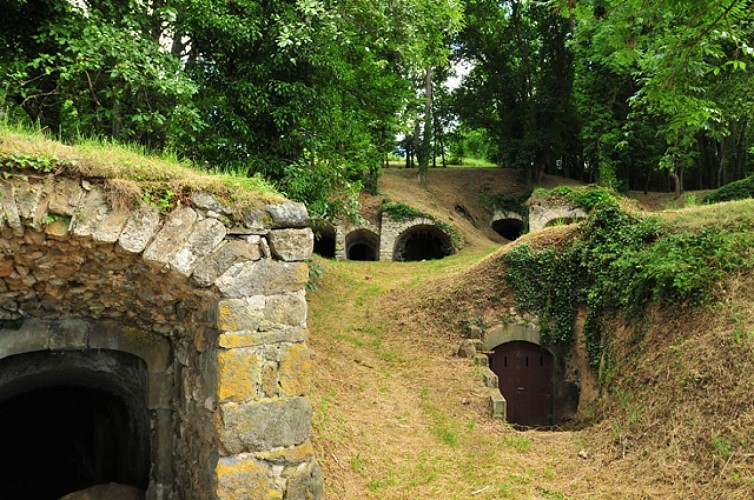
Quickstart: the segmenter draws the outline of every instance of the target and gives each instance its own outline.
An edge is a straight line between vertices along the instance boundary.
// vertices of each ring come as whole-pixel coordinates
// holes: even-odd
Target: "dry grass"
[[[280,202],[284,200],[271,186],[260,178],[203,171],[191,168],[175,159],[167,159],[149,155],[139,149],[102,141],[88,140],[73,147],[51,140],[41,133],[15,128],[0,123],[0,157],[9,157],[13,155],[38,156],[56,160],[56,171],[51,174],[102,180],[121,202],[144,197],[145,193],[163,195],[169,191],[179,198],[194,192],[208,192],[226,200],[239,210],[270,202]]]
[[[327,270],[319,291],[310,294],[311,345],[314,353],[314,439],[325,474],[326,490],[329,498],[595,498],[599,499],[696,498],[754,498],[754,406],[751,395],[754,391],[754,276],[749,274],[731,278],[717,290],[718,304],[694,310],[669,307],[652,309],[645,320],[611,324],[615,355],[610,391],[601,395],[585,379],[581,391],[596,401],[583,407],[582,423],[596,417],[597,422],[577,430],[558,432],[518,432],[486,416],[486,393],[471,362],[453,357],[462,334],[461,321],[479,318],[492,325],[514,304],[503,278],[505,267],[502,255],[514,245],[502,245],[472,224],[457,223],[470,244],[458,254],[441,261],[410,263],[322,262]],[[411,173],[397,172],[382,179],[392,198],[437,215],[449,214],[458,199],[477,216],[470,193],[465,199],[451,180],[430,182],[429,193],[414,186]],[[674,227],[693,229],[708,225],[735,226],[751,220],[752,201],[721,206],[694,207],[659,215]],[[538,249],[568,243],[576,227],[561,225],[519,239]]]

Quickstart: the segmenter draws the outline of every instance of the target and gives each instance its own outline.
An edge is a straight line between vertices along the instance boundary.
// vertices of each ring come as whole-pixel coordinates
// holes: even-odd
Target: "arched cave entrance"
[[[367,229],[358,229],[353,231],[346,236],[346,255],[348,260],[363,261],[376,261],[379,257],[379,236]]]
[[[498,377],[500,390],[507,403],[506,410],[508,423],[529,427],[549,426],[553,424],[553,356],[547,349],[534,343],[523,341],[512,341],[496,346],[490,356],[490,368]]]
[[[114,482],[126,484],[145,490],[149,482],[150,460],[150,421],[147,406],[147,369],[145,363],[134,355],[121,352],[101,350],[80,351],[49,351],[20,354],[0,360],[0,432],[4,452],[0,461],[0,499],[55,499],[67,494],[93,485]]]
[[[393,260],[398,261],[416,261],[437,259],[441,259],[453,253],[450,237],[441,229],[436,226],[430,225],[416,225],[405,230],[398,238],[395,244]]]
[[[504,218],[493,221],[491,225],[492,229],[505,239],[513,241],[519,238],[523,232],[524,228],[524,224],[522,220],[513,218]]]
[[[314,233],[314,247],[313,251],[318,255],[325,258],[335,258],[336,248],[336,236],[334,228],[317,228]]]

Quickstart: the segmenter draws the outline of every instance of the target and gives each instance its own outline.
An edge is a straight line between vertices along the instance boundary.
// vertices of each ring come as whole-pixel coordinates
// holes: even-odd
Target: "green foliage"
[[[591,212],[596,207],[600,205],[613,205],[617,203],[617,194],[612,190],[594,186],[581,187],[559,186],[550,190],[539,188],[535,189],[531,195],[531,199],[542,200],[556,198],[569,202],[575,203],[587,212]]]
[[[754,177],[747,177],[747,178],[729,183],[714,191],[705,196],[704,201],[706,203],[717,203],[736,200],[746,199],[754,197]]]
[[[602,360],[607,340],[603,337],[602,324],[604,315],[614,311],[623,311],[627,317],[638,318],[649,301],[658,300],[670,304],[697,305],[709,299],[712,285],[725,275],[754,266],[754,236],[744,223],[729,228],[709,227],[694,232],[662,226],[657,218],[637,218],[626,213],[614,204],[598,205],[584,229],[564,248],[535,252],[526,245],[518,245],[505,255],[508,266],[506,278],[521,309],[537,314],[540,319],[544,343],[555,346],[567,346],[573,342],[573,330],[577,304],[586,303],[587,311],[584,327],[586,346],[590,364],[596,368]]]
[[[55,172],[62,167],[62,163],[57,159],[38,154],[16,153],[4,154],[0,153],[0,172],[6,172],[10,170],[19,171],[34,171],[40,173],[51,173]]]

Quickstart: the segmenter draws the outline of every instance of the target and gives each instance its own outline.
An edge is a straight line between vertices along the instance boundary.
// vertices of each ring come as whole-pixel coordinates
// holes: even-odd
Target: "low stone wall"
[[[530,232],[538,231],[546,227],[553,221],[561,219],[570,220],[578,220],[587,218],[587,215],[581,207],[571,202],[558,202],[547,200],[534,202],[529,208],[529,228]]]
[[[167,214],[148,204],[132,210],[112,206],[107,190],[93,180],[40,176],[0,181],[0,283],[0,359],[23,352],[107,349],[128,352],[144,359],[149,369],[148,397],[153,425],[153,453],[147,498],[321,498],[322,478],[309,439],[311,411],[308,395],[310,361],[307,345],[305,287],[313,239],[304,205],[292,203],[265,205],[245,210],[237,222],[232,208],[207,194],[195,193],[187,203]]]

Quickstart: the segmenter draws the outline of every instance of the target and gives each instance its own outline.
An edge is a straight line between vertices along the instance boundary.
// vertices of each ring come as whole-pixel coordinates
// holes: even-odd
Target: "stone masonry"
[[[585,219],[587,215],[582,208],[573,202],[553,201],[548,200],[544,201],[535,201],[529,208],[529,231],[533,232],[544,228],[554,221],[559,220],[578,220]]]
[[[145,204],[129,211],[112,205],[106,187],[94,180],[48,176],[5,178],[0,187],[0,359],[25,352],[109,349],[131,353],[145,360],[148,371],[148,405],[152,422],[152,456],[147,499],[313,499],[322,497],[322,476],[310,440],[311,407],[308,399],[310,360],[307,344],[305,287],[313,241],[305,208],[300,203],[282,202],[243,210],[240,217],[231,207],[207,193],[195,193],[169,214]]]

